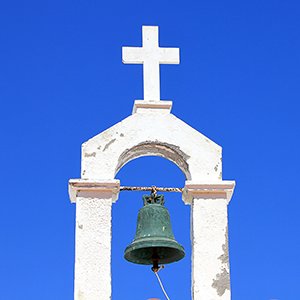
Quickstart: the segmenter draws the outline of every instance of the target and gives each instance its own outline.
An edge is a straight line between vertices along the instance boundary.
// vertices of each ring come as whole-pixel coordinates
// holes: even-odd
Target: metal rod
[[[154,186],[150,187],[141,187],[125,186],[121,186],[120,189],[120,191],[151,191],[156,190],[154,191],[169,192],[178,192],[182,193],[183,189],[184,188],[166,187],[158,187]]]

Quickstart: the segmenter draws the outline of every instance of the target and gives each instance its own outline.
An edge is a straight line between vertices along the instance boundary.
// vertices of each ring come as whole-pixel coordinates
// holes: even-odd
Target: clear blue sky
[[[300,2],[271,0],[233,1],[101,1],[89,0],[13,1],[0,2],[0,94],[1,104],[0,133],[1,143],[0,274],[0,300],[73,300],[74,231],[75,207],[68,200],[67,179],[80,177],[80,149],[83,142],[131,114],[133,100],[142,98],[142,67],[138,65],[123,65],[121,61],[121,45],[139,46],[141,42],[141,27],[143,25],[160,25],[160,46],[181,47],[181,65],[161,67],[161,98],[173,100],[173,113],[223,147],[223,179],[236,179],[237,187],[229,208],[229,227],[232,300],[300,300],[299,282],[300,250],[299,148],[300,74]],[[123,251],[134,235],[137,212],[141,204],[141,194],[124,192],[113,209],[113,300],[129,299],[140,300],[152,297],[163,298],[155,278],[148,268],[130,264],[123,260]],[[167,267],[161,275],[172,300],[190,299],[190,264],[189,207],[184,206],[178,194],[167,194],[166,199],[177,240],[186,247],[187,257],[181,262]],[[123,185],[149,185],[184,186],[184,176],[176,166],[160,158],[142,158],[129,163],[117,175]]]

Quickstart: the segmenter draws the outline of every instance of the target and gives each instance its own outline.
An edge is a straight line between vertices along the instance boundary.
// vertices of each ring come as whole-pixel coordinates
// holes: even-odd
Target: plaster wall
[[[193,248],[192,262],[193,294],[193,300],[230,300],[230,285],[229,266],[227,218],[227,199],[209,199],[194,198],[192,205],[192,212],[191,216],[192,220],[192,234],[191,236]]]
[[[111,210],[112,202],[111,193],[107,192],[100,193],[93,191],[87,192],[79,192],[76,201],[76,239],[75,262],[75,277],[74,300],[88,300],[111,299]]]
[[[173,115],[168,113],[163,110],[161,112],[148,109],[147,112],[136,113],[132,115],[103,132],[92,138],[82,145],[82,179],[89,179],[94,178],[99,179],[114,178],[119,169],[129,161],[142,156],[159,156],[164,157],[174,162],[185,173],[187,180],[210,181],[222,180],[221,147]]]
[[[71,202],[76,202],[76,251],[75,274],[75,300],[111,300],[111,207],[119,191],[119,182],[114,179],[116,173],[129,161],[142,156],[160,156],[174,162],[184,173],[188,180],[183,193],[183,201],[191,206],[192,278],[191,292],[193,300],[230,300],[230,293],[227,231],[227,206],[233,192],[234,182],[222,181],[222,159],[221,147],[170,113],[168,109],[160,109],[164,104],[137,104],[139,105],[132,115],[103,132],[92,138],[82,145],[82,178],[71,180],[69,185]]]

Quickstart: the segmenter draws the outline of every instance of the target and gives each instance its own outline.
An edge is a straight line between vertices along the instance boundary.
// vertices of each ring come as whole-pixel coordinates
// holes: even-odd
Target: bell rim
[[[176,240],[172,240],[164,238],[157,238],[157,237],[152,240],[148,238],[142,242],[142,239],[135,240],[131,244],[127,246],[124,252],[124,257],[127,261],[138,264],[147,265],[151,265],[152,261],[148,257],[147,259],[139,258],[141,259],[132,258],[130,254],[135,251],[145,248],[164,248],[172,250],[174,253],[173,259],[163,258],[157,261],[162,264],[167,264],[179,261],[185,257],[184,247],[177,242]],[[164,243],[164,246],[161,244]]]

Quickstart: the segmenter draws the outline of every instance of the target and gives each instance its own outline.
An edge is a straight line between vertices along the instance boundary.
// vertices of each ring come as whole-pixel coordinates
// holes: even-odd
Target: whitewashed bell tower
[[[191,286],[193,300],[231,300],[228,246],[228,227],[227,208],[236,182],[222,180],[222,151],[221,147],[176,117],[171,113],[172,101],[160,100],[159,64],[179,64],[179,48],[160,48],[158,40],[158,26],[143,26],[143,47],[123,47],[123,62],[127,64],[143,64],[144,84],[144,100],[135,100],[132,115],[84,143],[82,149],[81,179],[70,179],[69,184],[69,191],[71,202],[76,203],[76,239],[75,262],[75,281],[74,300],[111,300],[111,241],[112,227],[111,212],[113,203],[117,201],[121,183],[115,178],[115,174],[129,161],[142,156],[161,156],[175,163],[187,177],[182,196],[184,203],[191,206],[192,281]]]

